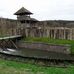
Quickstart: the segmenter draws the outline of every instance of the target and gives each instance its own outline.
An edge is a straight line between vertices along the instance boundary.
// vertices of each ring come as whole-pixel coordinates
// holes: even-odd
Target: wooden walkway
[[[16,35],[14,36],[2,37],[0,37],[0,48],[5,49],[6,48],[10,48],[14,47],[14,48],[18,49],[17,44],[16,46],[16,42],[18,42],[18,40],[22,38],[22,35]]]
[[[4,37],[0,37],[0,40],[4,40],[13,39],[23,37],[20,35],[14,35],[16,36],[12,36]]]

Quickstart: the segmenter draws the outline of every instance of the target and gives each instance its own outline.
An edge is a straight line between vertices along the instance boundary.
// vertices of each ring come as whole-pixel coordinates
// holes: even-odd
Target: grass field
[[[33,37],[35,38],[31,37],[26,37],[28,38],[23,38],[22,41],[35,42],[42,42],[52,44],[57,44],[70,45],[72,54],[74,54],[74,40],[70,40],[60,39],[52,39],[45,37]]]
[[[74,74],[74,66],[70,66],[67,68],[63,68],[49,67],[43,67],[36,65],[35,65],[24,63],[17,62],[13,61],[9,61],[1,59],[0,60],[0,74]]]

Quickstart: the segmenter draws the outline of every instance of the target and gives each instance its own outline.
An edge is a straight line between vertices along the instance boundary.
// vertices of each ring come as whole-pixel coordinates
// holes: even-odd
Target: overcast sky
[[[31,16],[39,20],[74,20],[74,0],[0,0],[0,17],[2,17],[16,19],[16,17],[17,16],[13,15],[16,11],[22,7],[24,7],[29,10],[33,13],[35,13]]]

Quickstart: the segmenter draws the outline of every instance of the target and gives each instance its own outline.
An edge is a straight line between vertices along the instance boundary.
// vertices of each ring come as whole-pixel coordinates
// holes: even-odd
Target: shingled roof
[[[18,15],[27,14],[34,14],[32,13],[28,10],[23,7],[20,9],[15,13],[14,14],[14,15]]]

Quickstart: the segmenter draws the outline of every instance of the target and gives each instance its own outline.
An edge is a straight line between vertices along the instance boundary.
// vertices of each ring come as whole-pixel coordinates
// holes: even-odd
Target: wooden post
[[[56,37],[56,29],[54,29],[54,40]]]
[[[72,29],[70,29],[70,40],[72,40]]]
[[[64,29],[64,40],[65,38],[65,27]]]
[[[49,37],[49,29],[47,29],[47,37]]]
[[[13,45],[14,45],[17,50],[18,48],[15,43],[11,40],[10,40]]]
[[[50,27],[49,29],[49,39],[50,37]]]
[[[51,39],[51,28],[49,31],[49,36]]]

